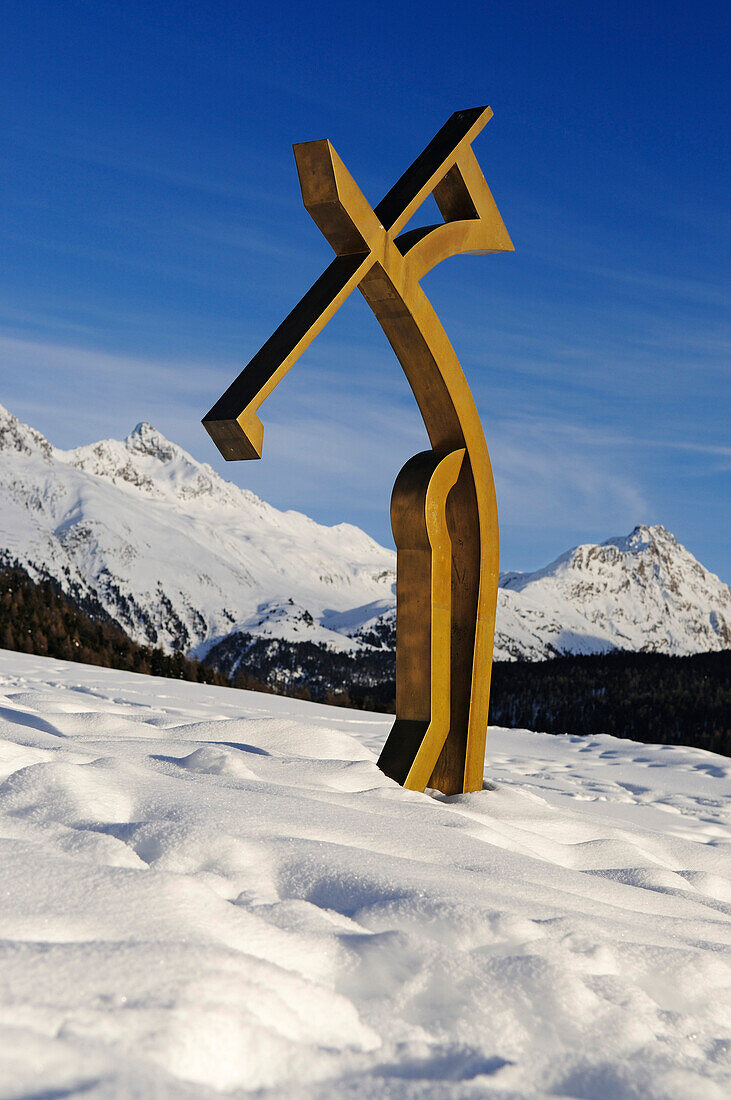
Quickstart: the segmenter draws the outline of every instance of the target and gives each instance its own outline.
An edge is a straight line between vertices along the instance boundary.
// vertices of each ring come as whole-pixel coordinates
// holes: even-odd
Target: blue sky
[[[374,205],[453,110],[488,102],[495,112],[474,147],[517,250],[511,255],[454,258],[428,274],[423,284],[458,352],[482,416],[499,488],[503,568],[537,568],[574,543],[626,533],[638,522],[664,523],[710,568],[731,579],[729,525],[728,214],[726,40],[723,4],[526,2],[437,5],[187,2],[4,2],[0,71],[3,112],[1,144],[0,401],[62,446],[125,434],[142,418],[277,506],[298,508],[325,522],[353,521],[387,543],[389,489],[403,461],[427,445],[415,404],[377,323],[359,297],[348,302],[263,407],[265,442],[262,462],[225,464],[199,424],[201,417],[328,263],[332,253],[301,205],[291,143],[328,136]]]

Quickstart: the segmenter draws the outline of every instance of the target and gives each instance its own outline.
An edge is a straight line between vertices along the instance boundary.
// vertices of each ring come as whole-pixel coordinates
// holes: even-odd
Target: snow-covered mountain
[[[187,651],[206,646],[228,634],[234,626],[248,629],[257,621],[277,626],[279,636],[343,643],[343,635],[320,625],[321,618],[380,600],[393,600],[396,556],[355,527],[344,523],[328,529],[299,513],[277,511],[250,492],[235,487],[146,424],[140,424],[124,441],[108,440],[62,452],[0,406],[0,553],[24,566],[33,577],[47,571],[75,598],[102,606],[134,640]],[[292,612],[282,616],[283,605]]]
[[[508,657],[538,659],[563,653],[592,653],[613,649],[660,652],[678,655],[731,648],[731,588],[703,567],[664,527],[639,525],[626,537],[610,538],[601,545],[587,544],[571,549],[543,569],[532,573],[508,573],[501,575],[496,643],[496,651]]]
[[[392,645],[395,620],[395,554],[349,524],[326,527],[295,511],[281,512],[224,479],[147,424],[140,424],[124,441],[108,440],[63,452],[0,406],[0,556],[23,566],[33,576],[50,573],[72,597],[111,615],[135,640],[202,655],[231,632],[323,644],[340,651]],[[647,650],[679,654],[731,648],[731,589],[708,571],[661,526],[639,526],[627,537],[575,548],[539,572],[502,575],[495,649],[496,659],[543,659],[562,653],[590,653],[612,649]]]

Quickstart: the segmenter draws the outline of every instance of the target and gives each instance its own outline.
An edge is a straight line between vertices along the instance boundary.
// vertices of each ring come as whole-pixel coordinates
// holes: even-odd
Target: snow
[[[600,545],[584,544],[570,550],[544,568],[532,573],[510,573],[502,575],[495,650],[521,643],[513,655],[537,660],[553,653],[605,652],[611,649],[663,652],[678,655],[731,648],[731,589],[708,571],[661,525],[638,525],[628,536],[612,538]]]
[[[731,1087],[731,832],[729,828],[731,760],[695,749],[490,729],[484,790],[459,798],[406,792],[382,775],[374,764],[389,718],[286,699],[152,678],[0,651],[0,1095],[4,1098],[204,1098],[230,1093],[268,1098],[584,1098],[588,1100],[721,1100]]]
[[[255,613],[238,625],[235,629],[257,637],[267,637],[290,642],[307,642],[323,645],[336,652],[351,652],[362,647],[357,640],[349,637],[335,629],[330,628],[328,620],[337,620],[342,616],[349,619],[353,611],[340,613],[332,612],[323,614],[324,625],[316,620],[308,609],[290,599],[267,600],[259,605]],[[205,645],[199,648],[206,651],[209,646]]]
[[[137,641],[204,655],[209,646],[250,620],[264,603],[276,608],[289,598],[318,622],[326,609],[343,611],[394,595],[395,555],[349,524],[325,528],[299,512],[280,512],[249,492],[227,482],[147,424],[142,423],[123,441],[108,440],[67,451],[58,450],[0,406],[0,559],[16,560],[35,577],[47,570],[67,592],[96,601]],[[339,635],[336,641],[344,648],[358,649],[358,643]],[[295,623],[277,637],[300,633]],[[329,640],[330,631],[306,639]]]

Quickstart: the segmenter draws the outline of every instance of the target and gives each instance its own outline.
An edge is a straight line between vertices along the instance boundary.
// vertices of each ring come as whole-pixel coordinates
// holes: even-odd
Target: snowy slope
[[[585,544],[572,549],[543,569],[532,573],[510,573],[502,574],[496,648],[512,656],[538,659],[558,653],[590,653],[614,649],[668,653],[678,655],[731,648],[731,588],[703,567],[662,525],[640,526],[625,537],[607,539],[602,545]]]
[[[454,798],[405,792],[381,774],[373,763],[389,723],[385,717],[0,652],[0,1096],[10,1098],[205,1100],[235,1091],[262,1099],[510,1100],[567,1097],[597,1100],[722,1100],[731,1091],[731,829],[731,761],[700,750],[490,729],[484,791]]]
[[[136,640],[188,651],[228,634],[234,625],[249,622],[258,613],[289,599],[313,615],[313,641],[323,640],[319,619],[326,611],[342,611],[393,595],[395,556],[351,524],[325,528],[298,512],[279,512],[246,490],[238,489],[143,423],[122,442],[111,440],[62,452],[0,407],[0,549],[35,575],[44,567],[70,593],[95,599]]]
[[[394,634],[395,555],[351,525],[323,527],[300,513],[279,511],[223,479],[144,423],[122,442],[109,440],[63,452],[0,407],[0,556],[17,560],[34,576],[46,569],[74,596],[97,602],[135,639],[202,655],[233,630],[295,642],[312,641],[345,651],[381,644]],[[575,548],[541,571],[527,574],[506,573],[501,580],[495,650],[497,659],[541,659],[561,653],[646,649],[679,654],[731,648],[731,589],[708,571],[661,526],[640,526],[627,537]]]

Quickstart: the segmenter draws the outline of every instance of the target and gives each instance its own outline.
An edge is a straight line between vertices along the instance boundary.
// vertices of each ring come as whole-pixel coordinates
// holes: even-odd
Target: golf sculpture
[[[438,262],[457,254],[513,251],[513,246],[470,144],[492,116],[489,106],[456,112],[373,210],[327,139],[293,146],[304,205],[336,253],[334,260],[204,418],[203,424],[226,460],[260,458],[264,430],[256,410],[356,287],[360,290],[382,327],[409,381],[424,421],[432,449],[410,459],[397,477],[392,496],[391,517],[397,553],[396,719],[378,762],[381,770],[407,788],[423,791],[427,785],[450,795],[482,788],[498,578],[498,523],[494,483],[484,434],[468,384],[440,322],[419,282]],[[444,220],[440,224],[401,232],[427,197],[432,194]]]

